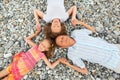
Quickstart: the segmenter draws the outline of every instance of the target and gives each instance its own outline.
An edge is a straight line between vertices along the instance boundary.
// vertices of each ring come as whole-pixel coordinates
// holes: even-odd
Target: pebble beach
[[[23,39],[29,35],[34,33],[35,29],[34,27],[36,23],[34,18],[33,11],[35,9],[39,9],[39,10],[44,12],[45,14],[47,3],[46,4],[47,0],[0,0],[0,70],[7,67],[11,62],[12,60],[12,56],[17,53],[21,51],[26,51],[30,48],[28,44]],[[71,6],[76,5],[77,7],[77,13],[76,18],[94,27],[99,33],[97,34],[91,34],[91,36],[95,37],[99,37],[105,40],[110,43],[116,44],[120,44],[120,0],[64,0],[64,4],[67,11]],[[27,75],[26,74],[22,80],[120,80],[120,74],[118,74],[113,71],[102,66],[98,64],[94,64],[86,61],[84,61],[89,73],[88,75],[84,75],[74,70],[73,69],[62,64],[57,65],[54,69],[50,69],[43,61],[39,61],[36,65],[32,71],[30,71]],[[54,57],[53,57],[48,60],[52,62],[61,57],[66,57],[67,59],[67,49],[56,48],[55,52],[54,53]],[[79,25],[78,25],[74,27],[72,26],[70,21],[71,19],[70,17],[65,23],[68,35],[75,29],[80,29],[83,27]],[[41,20],[40,19],[40,23],[42,27],[42,30],[38,36],[33,39],[36,43],[37,43],[41,42],[39,41],[45,38],[44,34],[44,29],[45,21]]]

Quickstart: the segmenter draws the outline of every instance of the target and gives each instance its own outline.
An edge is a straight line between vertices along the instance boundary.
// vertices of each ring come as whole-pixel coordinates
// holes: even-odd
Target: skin
[[[59,19],[58,18],[54,18],[52,21],[51,29],[53,31],[51,32],[58,33],[61,31],[61,23]],[[77,9],[76,6],[72,6],[67,12],[70,17],[71,15],[71,22],[74,27],[76,24],[76,13]],[[36,9],[35,8],[34,13],[36,24],[36,26],[40,27],[41,30],[41,27],[39,22],[39,18],[42,19],[43,19],[43,16],[46,15],[42,12]]]
[[[33,47],[34,46],[37,44],[33,42],[32,39],[34,37],[39,34],[40,30],[40,27],[37,26],[37,31],[33,34],[25,38],[25,40],[29,45]],[[47,39],[44,39],[39,45],[38,49],[42,51],[48,51],[50,46],[50,45]],[[53,63],[49,62],[49,61],[45,55],[44,57],[42,57],[43,60],[48,67],[52,69],[57,65],[59,64],[61,60],[59,59],[61,58],[58,59],[54,62]],[[1,71],[0,72],[0,78],[4,77],[5,76],[10,74],[8,73],[6,68]],[[8,77],[6,77],[2,80],[7,80]]]
[[[57,33],[61,31],[61,23],[59,19],[58,18],[54,18],[56,19],[53,19],[51,27],[52,32]]]
[[[61,35],[57,37],[56,40],[56,44],[60,46],[62,48],[66,48],[71,46],[75,44],[75,40],[66,35]]]
[[[57,37],[56,40],[56,44],[62,48],[67,48],[74,45],[76,42],[74,39],[66,35],[61,35]],[[80,68],[76,66],[71,65],[67,60],[68,59],[64,59],[63,58],[62,63],[65,64],[70,67],[74,69],[74,70],[78,70],[77,71],[82,73],[83,74],[88,74],[88,72],[87,68]],[[92,31],[92,32],[96,32],[94,28],[95,27],[92,27],[88,25],[83,22],[76,20],[75,19],[75,24],[79,24]]]
[[[58,36],[56,39],[56,44],[62,48],[67,48],[75,44],[76,43],[75,40],[66,35],[60,35],[62,36]],[[63,60],[62,63],[74,69],[74,70],[78,70],[77,71],[82,73],[83,74],[88,74],[88,72],[87,68],[82,68],[75,66],[71,65],[67,60]]]

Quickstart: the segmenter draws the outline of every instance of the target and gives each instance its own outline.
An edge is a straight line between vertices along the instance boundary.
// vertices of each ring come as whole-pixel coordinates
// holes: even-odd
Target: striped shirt
[[[92,32],[86,29],[82,29],[80,30],[75,30],[73,31],[71,36],[75,39],[76,43],[68,49],[68,58],[72,60],[74,64],[82,68],[86,67],[85,66],[84,62],[81,60],[85,60],[93,63],[97,63],[104,66],[105,67],[110,68],[108,69],[112,69],[116,68],[117,65],[120,60],[120,57],[118,53],[120,53],[118,47],[116,45],[112,44],[109,43],[102,39],[97,37],[97,38],[90,36],[88,35]]]

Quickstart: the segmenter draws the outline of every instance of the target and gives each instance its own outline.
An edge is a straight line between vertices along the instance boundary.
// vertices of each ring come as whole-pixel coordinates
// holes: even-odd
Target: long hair
[[[44,33],[47,39],[48,38],[52,38],[53,39],[60,35],[66,35],[67,33],[65,26],[62,22],[61,25],[61,31],[58,33],[56,33],[52,32],[51,28],[51,24],[53,23],[49,23],[47,24],[46,24],[44,29]]]
[[[53,39],[47,38],[45,39],[49,42],[50,46],[48,51],[44,51],[45,54],[47,58],[49,58],[53,57],[54,52],[56,47],[55,41],[51,40]]]

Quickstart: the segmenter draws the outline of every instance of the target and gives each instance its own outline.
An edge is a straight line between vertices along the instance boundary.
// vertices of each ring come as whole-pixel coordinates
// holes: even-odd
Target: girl
[[[35,8],[34,13],[36,24],[36,26],[40,26],[39,20],[38,19],[39,17],[44,20],[48,23],[46,26],[46,28],[49,28],[44,30],[47,37],[48,36],[49,36],[53,38],[60,34],[66,34],[66,32],[64,24],[62,22],[66,21],[71,14],[72,18],[71,21],[73,26],[75,26],[76,14],[76,6],[72,6],[66,13],[64,5],[64,0],[47,0],[47,10],[45,15],[43,12],[42,12],[36,9]]]
[[[3,76],[7,76],[2,80],[21,80],[23,77],[25,75],[31,70],[33,69],[36,63],[40,60],[44,60],[47,65],[51,68],[53,69],[58,63],[59,65],[60,60],[61,59],[59,59],[53,63],[52,64],[48,61],[47,57],[51,57],[51,53],[54,51],[55,47],[53,43],[50,39],[45,39],[42,41],[41,41],[39,45],[38,45],[33,42],[32,41],[31,39],[37,35],[40,31],[40,28],[37,27],[37,31],[33,34],[29,36],[26,38],[25,39],[26,42],[31,46],[33,47],[26,52],[19,52],[19,53],[14,55],[13,58],[13,62],[5,69],[0,72],[0,78],[5,77]]]

